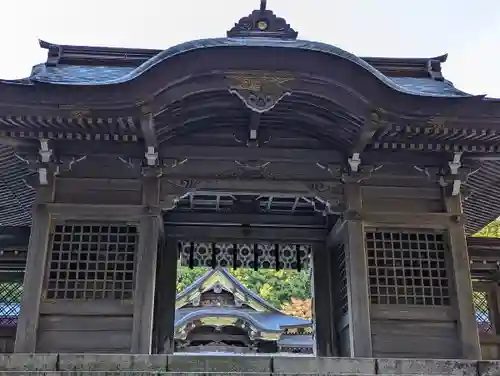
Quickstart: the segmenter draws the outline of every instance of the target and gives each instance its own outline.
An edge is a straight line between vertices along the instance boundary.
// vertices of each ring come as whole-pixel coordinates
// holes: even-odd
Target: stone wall
[[[38,354],[32,355],[14,354],[0,356],[0,376],[29,375],[51,376],[128,375],[138,375],[145,376],[149,374],[181,375],[228,375],[232,374],[245,375],[305,375],[356,376],[384,375],[389,376],[435,376],[500,376],[500,362],[484,361],[397,359],[370,359],[324,358],[284,356],[218,356],[176,355],[172,356],[160,355],[114,355]]]

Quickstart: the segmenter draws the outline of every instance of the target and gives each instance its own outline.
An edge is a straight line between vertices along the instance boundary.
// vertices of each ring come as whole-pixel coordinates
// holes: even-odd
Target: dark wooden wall
[[[343,221],[339,221],[330,234],[330,249],[342,260],[345,256],[348,307],[344,314],[337,308],[336,324],[340,355],[386,357],[425,358],[478,358],[476,321],[471,301],[471,280],[466,253],[465,236],[460,234],[462,224],[457,219],[460,215],[460,205],[453,206],[438,186],[420,187],[383,187],[366,185],[362,187],[345,186],[345,198],[348,210]],[[335,301],[342,306],[342,295],[344,290],[337,285]]]

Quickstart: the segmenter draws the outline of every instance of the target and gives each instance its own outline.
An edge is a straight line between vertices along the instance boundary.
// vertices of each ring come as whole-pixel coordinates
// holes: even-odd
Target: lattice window
[[[371,302],[375,304],[430,305],[428,306],[450,305],[450,300],[449,282],[447,274],[445,256],[445,245],[444,234],[428,231],[409,231],[371,230],[366,232],[366,244],[368,255],[368,266]]]
[[[23,289],[23,285],[21,281],[8,281],[0,283],[0,327],[11,326],[16,326],[20,310],[20,302],[22,297]]]
[[[52,249],[50,258],[46,298],[51,299],[114,299],[123,300],[132,299],[133,289],[134,261],[138,240],[137,230],[135,226],[106,224],[98,225],[74,224],[56,225],[53,235]]]
[[[476,321],[477,323],[479,333],[491,333],[493,330],[492,321],[490,315],[490,309],[488,296],[487,292],[479,291],[473,291],[473,300],[475,308]]]
[[[333,273],[334,278],[335,294],[335,308],[339,317],[345,315],[348,311],[348,303],[347,280],[346,267],[345,246],[340,246],[335,249],[334,255],[335,259],[335,273]]]

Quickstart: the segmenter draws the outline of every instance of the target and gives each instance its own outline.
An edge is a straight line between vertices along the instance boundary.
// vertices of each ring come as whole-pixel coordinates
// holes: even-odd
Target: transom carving
[[[237,267],[257,269],[261,268],[282,269],[304,269],[309,267],[309,257],[312,247],[308,244],[283,244],[261,243],[236,244],[226,243],[210,243],[179,241],[179,246],[182,265],[192,267]]]

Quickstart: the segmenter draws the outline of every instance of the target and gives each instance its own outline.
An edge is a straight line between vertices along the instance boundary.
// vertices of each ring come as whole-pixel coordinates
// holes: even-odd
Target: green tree
[[[229,272],[233,275],[246,287],[260,296],[274,306],[279,309],[285,304],[291,302],[292,298],[303,300],[311,299],[309,272],[305,270],[301,271],[287,270],[261,269],[256,271],[248,268],[240,268],[238,269],[229,269]],[[180,265],[178,269],[177,291],[179,292],[183,290],[206,272],[209,268],[197,268],[191,269]]]
[[[479,237],[500,238],[500,220],[495,220],[486,226],[481,230],[472,236]]]
[[[190,269],[189,267],[181,266],[179,262],[177,269],[177,286],[176,288],[178,293],[182,291],[190,285],[207,272],[208,268],[202,268],[202,267]]]

